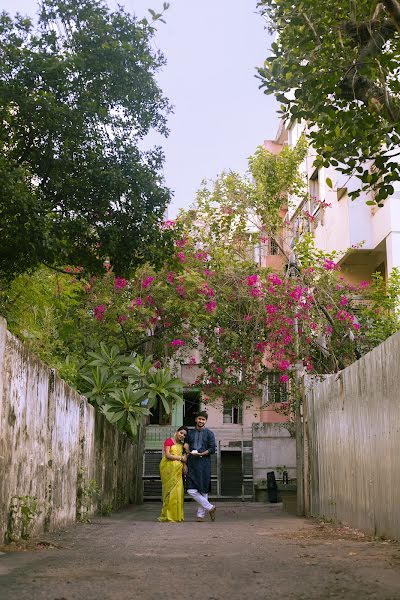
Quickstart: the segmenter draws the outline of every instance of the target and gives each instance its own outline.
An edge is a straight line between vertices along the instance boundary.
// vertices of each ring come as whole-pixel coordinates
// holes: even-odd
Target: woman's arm
[[[170,450],[170,446],[165,446],[164,450],[165,456],[168,460],[175,461],[185,462],[183,456],[179,456],[171,454]]]

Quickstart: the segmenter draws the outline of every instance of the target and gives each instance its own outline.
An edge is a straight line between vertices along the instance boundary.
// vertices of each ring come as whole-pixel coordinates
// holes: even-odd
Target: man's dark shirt
[[[215,437],[212,431],[206,428],[201,430],[193,429],[189,429],[186,441],[189,445],[190,450],[196,450],[200,453],[208,450],[209,454],[201,457],[191,456],[188,457],[187,489],[196,489],[200,492],[205,493],[209,493],[211,486],[211,454],[215,453],[216,449]]]

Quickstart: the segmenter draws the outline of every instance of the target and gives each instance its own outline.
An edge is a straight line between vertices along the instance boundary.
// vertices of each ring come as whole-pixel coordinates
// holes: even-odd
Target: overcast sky
[[[167,185],[173,190],[174,196],[168,217],[174,217],[179,207],[187,207],[193,202],[202,178],[211,179],[222,171],[230,169],[244,172],[247,165],[247,158],[264,139],[274,138],[278,125],[275,100],[258,89],[255,67],[261,65],[268,54],[271,40],[264,28],[264,22],[256,12],[256,0],[170,0],[170,7],[166,14],[166,25],[159,24],[155,44],[166,56],[167,64],[159,78],[160,86],[174,106],[174,114],[169,117],[170,134],[167,140],[152,137],[150,141],[160,143],[164,147],[166,158],[164,171]],[[149,7],[159,11],[163,0],[120,0],[127,10],[141,17],[146,15]],[[34,15],[38,3],[31,0],[0,0],[0,7],[10,13],[18,12]],[[116,8],[117,0],[109,0],[110,7]]]

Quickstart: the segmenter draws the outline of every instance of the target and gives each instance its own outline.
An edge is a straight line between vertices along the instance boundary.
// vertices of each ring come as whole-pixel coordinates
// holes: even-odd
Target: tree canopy
[[[42,263],[52,265],[78,264],[91,272],[98,272],[107,257],[121,274],[143,261],[160,262],[170,242],[159,226],[171,195],[162,178],[163,153],[156,147],[146,152],[139,144],[152,128],[167,134],[166,119],[170,106],[158,86],[155,75],[164,62],[163,56],[150,45],[154,29],[146,19],[140,21],[120,8],[112,13],[105,3],[94,0],[43,0],[36,23],[19,15],[12,18],[4,12],[0,15],[0,223],[2,246],[0,262],[0,276],[8,279]]]
[[[274,93],[282,105],[282,116],[287,119],[304,119],[310,126],[309,137],[319,156],[317,166],[333,164],[347,174],[355,174],[360,180],[360,189],[373,191],[378,204],[394,192],[393,182],[400,180],[400,164],[398,159],[400,142],[400,84],[399,75],[400,31],[400,3],[396,0],[333,0],[328,3],[321,0],[259,0],[258,9],[267,20],[270,31],[277,34],[269,56],[259,71],[261,82],[267,93]],[[353,197],[360,193],[354,190]]]

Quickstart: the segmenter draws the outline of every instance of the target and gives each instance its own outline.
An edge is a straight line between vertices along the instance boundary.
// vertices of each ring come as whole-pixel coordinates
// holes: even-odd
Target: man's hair
[[[201,411],[197,413],[196,418],[198,417],[202,417],[206,419],[206,420],[208,419],[208,415],[207,411]]]

